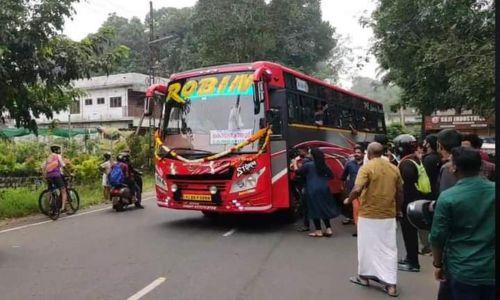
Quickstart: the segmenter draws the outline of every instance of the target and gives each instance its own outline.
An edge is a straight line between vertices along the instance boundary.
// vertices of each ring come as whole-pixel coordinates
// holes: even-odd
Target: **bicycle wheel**
[[[80,201],[78,193],[74,189],[70,188],[68,188],[68,198],[67,196],[68,203],[71,209],[71,213],[68,209],[68,214],[73,214],[79,209]]]
[[[50,192],[49,207],[48,215],[52,220],[56,220],[59,218],[60,212],[61,203],[60,198],[56,193],[52,192],[51,194]]]
[[[48,216],[50,204],[49,203],[51,194],[49,189],[43,190],[39,197],[38,203],[40,212]]]

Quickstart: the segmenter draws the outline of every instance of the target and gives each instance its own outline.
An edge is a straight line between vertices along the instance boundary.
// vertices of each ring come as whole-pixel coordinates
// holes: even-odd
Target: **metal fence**
[[[40,188],[41,187],[45,186],[45,183],[43,178],[38,176],[26,177],[16,177],[0,176],[0,189],[5,188],[10,188],[31,187],[35,189],[35,190]]]

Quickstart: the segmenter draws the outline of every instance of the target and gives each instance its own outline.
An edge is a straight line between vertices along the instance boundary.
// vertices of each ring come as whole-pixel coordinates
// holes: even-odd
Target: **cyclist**
[[[67,201],[67,194],[66,187],[63,176],[63,169],[65,165],[61,155],[61,147],[58,145],[52,145],[50,148],[51,153],[49,155],[43,166],[43,174],[49,184],[60,190],[62,203],[61,206],[61,211],[64,212],[65,210],[65,205]]]

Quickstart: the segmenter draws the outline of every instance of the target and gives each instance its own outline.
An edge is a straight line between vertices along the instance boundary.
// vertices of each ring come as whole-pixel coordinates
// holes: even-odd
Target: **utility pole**
[[[149,1],[150,7],[149,34],[149,44],[148,42],[149,48],[150,64],[149,85],[154,84],[154,67],[155,61],[153,53],[153,43],[151,43],[154,39],[154,26],[153,9],[153,5],[152,1]],[[151,116],[149,116],[148,140],[149,147],[147,156],[147,164],[149,168],[152,162],[152,158],[150,154],[152,147],[152,139],[151,120]],[[142,119],[141,121],[139,125],[140,127],[142,124]]]
[[[150,6],[150,10],[149,31],[149,56],[150,66],[149,83],[151,86],[154,82],[154,63],[153,47],[153,43],[151,43],[154,39],[154,26],[153,21],[154,23],[153,14],[153,2],[151,1],[149,2]]]

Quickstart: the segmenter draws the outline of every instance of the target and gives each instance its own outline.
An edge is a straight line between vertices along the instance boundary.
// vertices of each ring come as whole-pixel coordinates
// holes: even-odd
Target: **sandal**
[[[363,281],[358,277],[360,276],[354,276],[349,278],[350,282],[351,282],[358,285],[364,286],[366,286],[364,287],[369,286],[369,280],[367,279],[364,281]]]
[[[333,234],[333,232],[329,233],[328,232],[324,232],[323,235],[326,237],[331,237]]]
[[[399,296],[399,292],[395,286],[387,286],[387,284],[384,288],[384,290],[387,294],[388,295],[392,297],[397,297]],[[394,288],[394,292],[391,293],[390,291],[390,287],[393,287]]]
[[[319,234],[312,232],[313,233],[309,233],[308,236],[311,237],[321,237],[325,236],[321,233]]]

